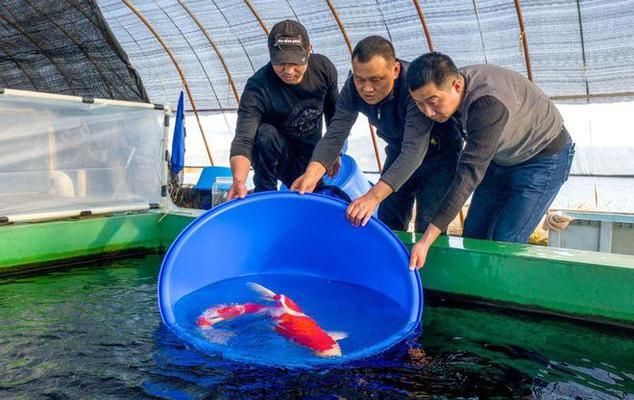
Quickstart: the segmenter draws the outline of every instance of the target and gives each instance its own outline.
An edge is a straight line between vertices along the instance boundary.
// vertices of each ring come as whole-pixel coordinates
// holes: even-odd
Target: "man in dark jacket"
[[[302,192],[313,191],[321,178],[335,161],[359,113],[364,114],[378,131],[378,135],[387,143],[385,164],[379,181],[372,190],[352,203],[348,210],[348,218],[356,224],[366,224],[379,202],[374,193],[375,189],[384,188],[389,196],[380,204],[379,218],[392,229],[406,230],[412,215],[414,199],[417,203],[415,229],[420,232],[425,230],[428,220],[453,178],[462,143],[459,132],[451,121],[441,124],[435,124],[420,112],[410,97],[405,80],[408,62],[396,59],[392,43],[379,36],[371,36],[359,41],[352,54],[353,72],[346,82],[339,96],[335,114],[324,136],[315,149],[310,163],[305,173],[295,181],[291,189]]]
[[[306,169],[315,145],[321,139],[323,115],[329,122],[334,114],[338,89],[336,68],[326,57],[318,54],[312,54],[308,35],[304,27],[296,21],[284,20],[273,27],[268,38],[268,46],[271,61],[261,68],[248,80],[240,101],[235,136],[231,145],[230,155],[233,183],[228,194],[228,199],[245,197],[247,193],[245,182],[252,164],[254,171],[255,192],[277,190],[278,179],[288,186]]]

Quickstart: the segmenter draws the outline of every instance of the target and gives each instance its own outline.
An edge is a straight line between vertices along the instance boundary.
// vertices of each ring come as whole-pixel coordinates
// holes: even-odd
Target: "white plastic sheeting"
[[[592,176],[623,176],[634,177],[634,125],[628,122],[634,114],[634,101],[610,104],[556,104],[564,117],[565,123],[576,145],[576,153],[571,173],[575,175]],[[201,119],[216,161],[217,165],[229,165],[229,156],[230,144],[234,134],[236,117],[235,113],[214,114],[206,113]],[[378,170],[370,138],[367,119],[360,115],[351,132],[348,144],[348,153],[353,156],[363,170],[374,172]],[[187,123],[186,165],[195,166],[208,165],[207,157],[194,115],[187,115]],[[380,156],[384,158],[384,143],[379,139]]]
[[[557,105],[565,119],[565,123],[576,144],[576,152],[573,167],[571,173],[575,175],[593,176],[625,176],[634,177],[634,125],[631,120],[634,115],[634,102],[622,102],[624,103],[572,105]]]
[[[257,22],[256,15],[268,29],[281,20],[295,18],[307,28],[314,51],[330,58],[338,69],[341,86],[351,65],[347,43],[335,18],[336,14],[353,46],[367,35],[381,35],[393,41],[398,57],[409,61],[429,50],[428,43],[413,0],[338,0],[334,1],[292,0],[283,1],[267,0],[134,0],[134,5],[170,48],[185,74],[198,109],[232,109],[237,105],[228,83],[228,77],[219,60],[223,58],[240,93],[249,76],[268,61],[265,29]],[[579,101],[632,100],[634,83],[634,2],[630,0],[540,1],[520,1],[529,49],[533,79],[549,96],[573,96]],[[419,0],[426,21],[434,49],[450,55],[458,66],[485,63],[496,64],[527,75],[517,11],[514,1],[488,0]],[[141,76],[151,101],[162,103],[174,102],[182,84],[173,64],[157,40],[140,19],[119,0],[97,0],[108,26]],[[204,32],[215,42],[218,51],[213,50]],[[202,23],[202,29],[195,23],[188,10]]]
[[[162,201],[161,188],[165,183],[165,154],[166,132],[164,126],[165,112],[147,104],[95,100],[93,104],[81,103],[82,98],[66,96],[54,96],[29,92],[7,90],[0,97],[0,219],[3,223],[132,210],[143,210]]]
[[[239,93],[253,72],[269,61],[265,30],[256,19],[256,14],[269,29],[278,21],[289,18],[297,20],[306,26],[315,52],[323,54],[332,60],[339,72],[339,86],[343,84],[350,68],[350,54],[341,29],[335,18],[336,14],[353,46],[366,35],[377,34],[392,40],[398,57],[409,61],[428,51],[429,45],[413,1],[407,0],[340,0],[329,2],[298,0],[280,1],[134,0],[134,4],[170,48],[184,73],[198,108],[204,110],[225,110],[225,118],[204,116],[208,138],[216,164],[227,165],[226,154],[233,132],[216,134],[234,121],[237,104],[229,84],[230,75]],[[627,102],[631,111],[634,82],[634,2],[630,0],[595,0],[581,1],[560,0],[520,2],[528,43],[533,80],[547,94],[560,102],[577,103],[565,117],[577,145],[577,156],[573,170],[574,174],[634,176],[631,158],[634,148],[627,140],[619,142],[619,136],[634,137],[628,117],[633,113],[613,113],[605,119],[586,103]],[[450,0],[442,1],[420,0],[419,4],[425,17],[434,49],[450,55],[458,66],[483,63],[496,64],[527,75],[517,11],[514,2],[495,0]],[[142,77],[151,101],[174,104],[183,85],[171,61],[158,41],[138,17],[118,0],[100,0],[96,1],[113,33]],[[351,151],[364,170],[377,170],[366,121],[360,117],[350,140]],[[189,124],[189,140],[200,140],[197,124]],[[210,161],[187,156],[186,165],[207,165]],[[202,27],[195,24],[190,12],[200,20]],[[212,47],[205,33],[215,42],[216,50]],[[190,154],[203,144],[189,147]],[[225,61],[229,74],[223,68],[220,57]],[[606,134],[608,125],[618,126]]]

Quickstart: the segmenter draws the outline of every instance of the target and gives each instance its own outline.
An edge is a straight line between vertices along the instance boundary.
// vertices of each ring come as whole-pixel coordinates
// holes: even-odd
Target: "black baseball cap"
[[[268,45],[271,63],[275,65],[280,64],[296,64],[303,65],[307,63],[310,46],[309,38],[306,29],[299,22],[291,20],[284,20],[274,25],[268,37]]]

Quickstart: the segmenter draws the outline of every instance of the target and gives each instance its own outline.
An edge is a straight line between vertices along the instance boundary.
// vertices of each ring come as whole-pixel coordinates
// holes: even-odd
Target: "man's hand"
[[[333,178],[337,175],[340,169],[341,165],[341,156],[335,160],[335,162],[332,167],[328,170],[327,175],[328,177]]]
[[[421,240],[416,242],[412,248],[410,257],[409,268],[410,270],[421,269],[424,265],[428,252],[430,246]]]
[[[246,181],[248,176],[251,163],[248,157],[240,155],[236,155],[230,158],[231,169],[232,171],[233,182],[227,194],[227,200],[231,200],[235,198],[244,198],[247,194]]]
[[[236,181],[234,180],[227,194],[227,200],[231,200],[235,198],[244,198],[247,194],[247,189],[245,183],[241,181]]]
[[[379,180],[367,193],[351,202],[346,211],[346,218],[355,226],[365,226],[380,203],[382,201],[393,192],[390,186],[384,182]]]
[[[346,218],[355,226],[365,226],[380,203],[380,199],[370,190],[367,193],[351,202],[346,211]]]
[[[300,194],[309,193],[313,192],[326,171],[326,168],[318,162],[313,161],[309,163],[304,174],[297,178],[291,185],[290,190],[299,192]]]
[[[409,265],[410,270],[421,269],[425,264],[429,249],[432,244],[441,233],[442,231],[432,223],[430,223],[419,241],[412,247]]]

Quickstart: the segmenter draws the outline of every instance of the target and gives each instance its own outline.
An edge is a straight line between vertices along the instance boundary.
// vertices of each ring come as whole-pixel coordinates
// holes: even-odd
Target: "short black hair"
[[[396,59],[394,47],[390,41],[378,35],[373,35],[365,38],[358,42],[352,53],[352,60],[356,59],[362,63],[367,63],[375,56],[380,56],[389,62],[395,62]]]
[[[409,90],[415,90],[421,88],[432,81],[437,87],[441,87],[447,81],[455,77],[459,74],[458,70],[456,66],[449,56],[443,54],[438,52],[429,52],[415,59],[409,66],[406,77]]]

